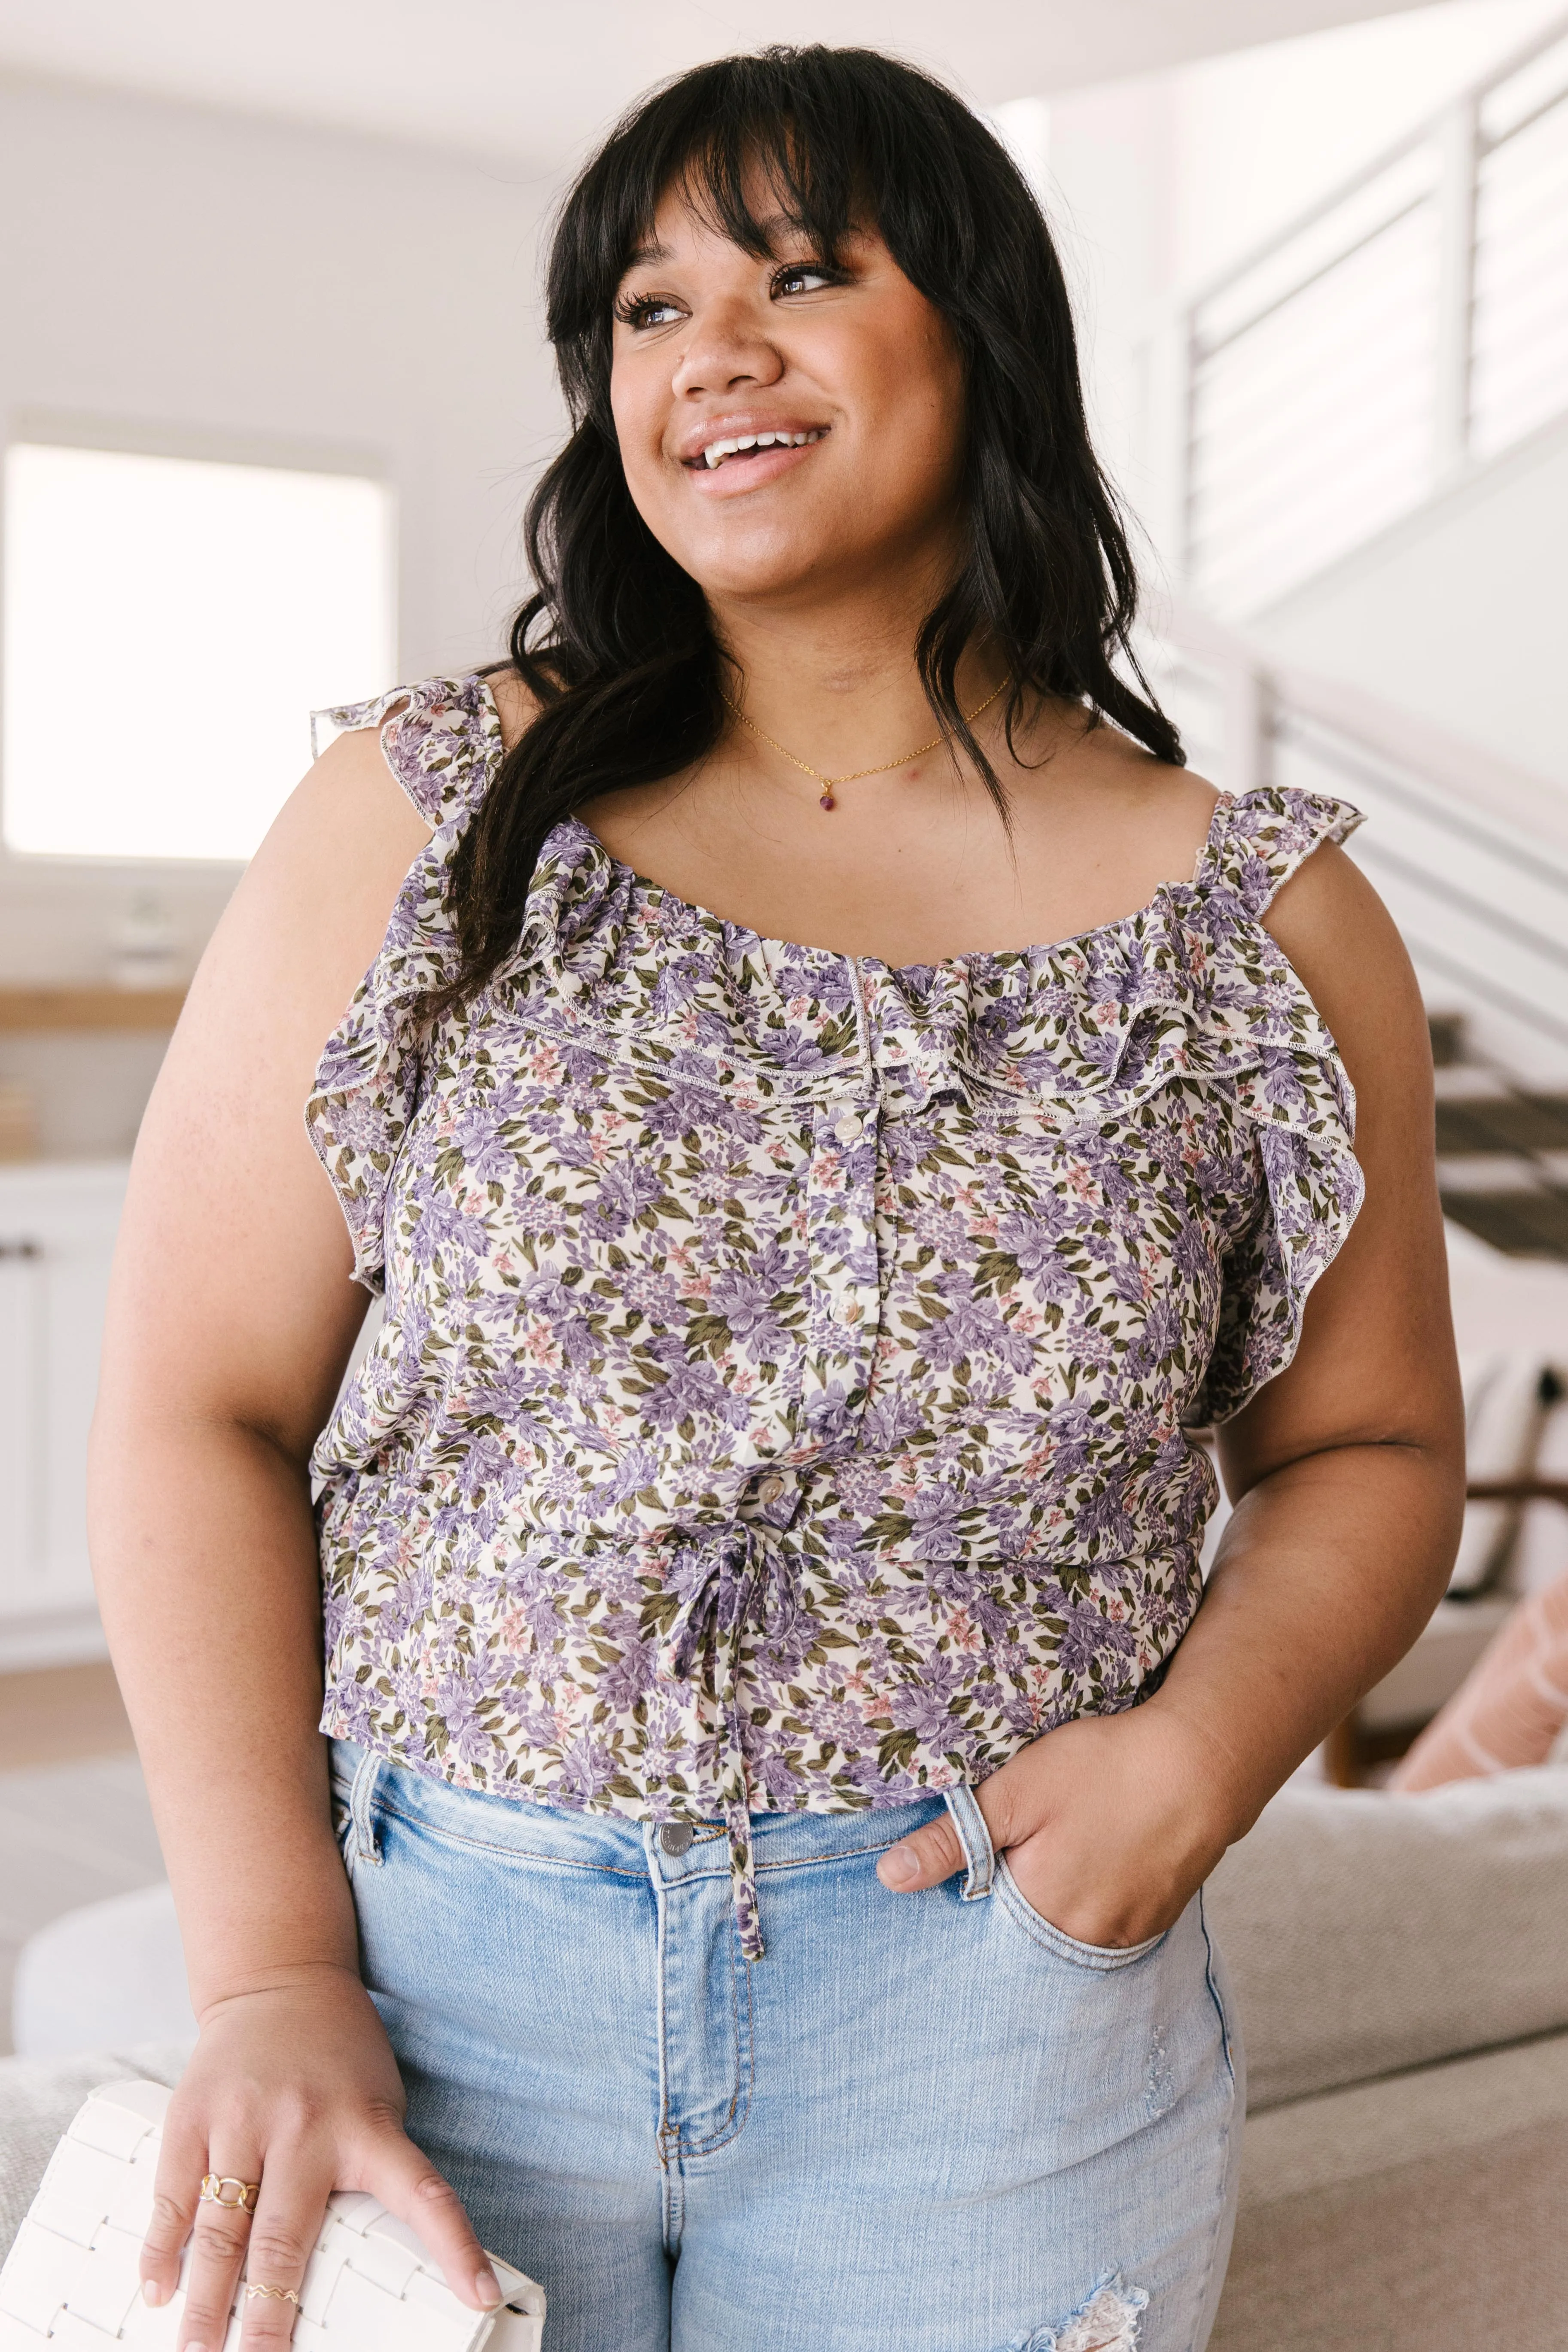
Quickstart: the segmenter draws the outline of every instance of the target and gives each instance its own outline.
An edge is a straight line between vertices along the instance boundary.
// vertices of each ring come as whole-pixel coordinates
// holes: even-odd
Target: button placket
[[[807,1244],[810,1257],[809,1304],[802,1397],[805,1429],[829,1444],[841,1432],[845,1417],[859,1418],[880,1324],[881,1305],[875,1230],[876,1166],[875,1103],[839,1097],[818,1107],[807,1196]]]

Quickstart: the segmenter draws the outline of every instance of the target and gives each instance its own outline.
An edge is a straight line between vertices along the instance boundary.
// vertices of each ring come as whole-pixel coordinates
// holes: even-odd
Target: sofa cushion
[[[1568,1570],[1520,1602],[1464,1683],[1414,1744],[1393,1774],[1391,1785],[1401,1793],[1417,1793],[1459,1780],[1545,1763],[1568,1721]]]
[[[1247,2063],[1250,2109],[1264,2108],[1324,2089],[1568,2026],[1568,1769],[1550,1766],[1402,1796],[1292,1783],[1266,1808],[1252,1832],[1228,1853],[1210,1880],[1205,1906],[1234,1982]]]
[[[173,2085],[179,2078],[188,2053],[184,2046],[153,2044],[119,2051],[79,2052],[68,2058],[43,2060],[0,2058],[0,2263],[5,2258],[37,2190],[49,2158],[72,2119],[92,2090],[110,2082],[142,2077]]]
[[[182,1947],[171,1888],[166,1882],[68,1912],[32,1936],[18,1957],[13,1997],[13,2036],[18,2054],[39,2057],[153,2042],[195,2043],[198,2029],[189,2000]]]
[[[1476,2352],[1496,2345],[1543,2352],[1564,2342],[1562,2315],[1568,2306],[1568,2232],[1561,2226],[1568,2188],[1568,2036],[1554,2036],[1307,2098],[1250,2118],[1246,2126],[1239,2209],[1232,2257],[1209,2352]]]

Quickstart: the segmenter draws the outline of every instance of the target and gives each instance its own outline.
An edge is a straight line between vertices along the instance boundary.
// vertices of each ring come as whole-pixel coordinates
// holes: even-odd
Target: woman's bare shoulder
[[[539,698],[525,683],[515,668],[509,665],[487,674],[486,679],[500,716],[504,747],[510,751],[532,722],[541,707]]]
[[[1281,947],[1334,1038],[1362,1099],[1363,1117],[1358,1126],[1358,1151],[1365,1139],[1371,1119],[1384,1104],[1405,1103],[1420,1127],[1424,1151],[1431,1154],[1431,1057],[1425,1007],[1407,950],[1390,913],[1366,877],[1336,843],[1321,842],[1282,887],[1263,917],[1264,926]]]
[[[1126,855],[1141,870],[1156,869],[1160,879],[1173,883],[1190,879],[1206,845],[1222,793],[1197,771],[1162,760],[1106,719],[1086,728],[1076,750],[1097,814],[1110,841],[1120,832]]]
[[[279,1050],[306,1076],[381,945],[407,870],[430,841],[431,830],[388,769],[374,730],[340,734],[288,797],[241,879],[202,961],[182,1025],[187,1052],[200,1040],[215,1053],[247,1041],[241,1054]]]

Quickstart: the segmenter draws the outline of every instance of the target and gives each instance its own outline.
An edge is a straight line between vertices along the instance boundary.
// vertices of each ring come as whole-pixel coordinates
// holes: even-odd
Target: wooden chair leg
[[[1335,1727],[1325,1743],[1325,1763],[1330,1784],[1344,1789],[1362,1787],[1364,1766],[1362,1739],[1356,1715],[1352,1712]]]

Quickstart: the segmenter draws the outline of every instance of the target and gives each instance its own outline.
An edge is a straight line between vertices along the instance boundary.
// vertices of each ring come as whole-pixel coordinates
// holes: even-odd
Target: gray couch
[[[1552,1767],[1405,1798],[1292,1785],[1215,1872],[1206,1900],[1236,1986],[1248,2059],[1249,2108],[1236,2246],[1210,2352],[1568,2352],[1568,1767]],[[138,2072],[174,2080],[182,2047],[168,2042],[58,2059],[0,2061],[0,2251],[8,2244],[56,2139],[92,2084]]]
[[[1206,1900],[1236,1984],[1248,2055],[1249,2106],[1236,2244],[1210,2352],[1552,2352],[1568,2348],[1568,1769],[1557,1765],[1405,1798],[1305,1787],[1287,1789],[1215,1874]]]

